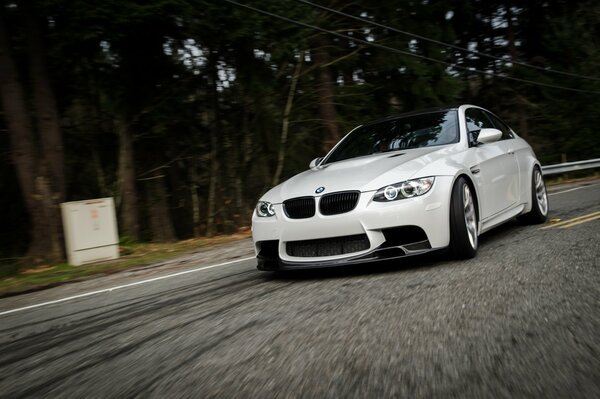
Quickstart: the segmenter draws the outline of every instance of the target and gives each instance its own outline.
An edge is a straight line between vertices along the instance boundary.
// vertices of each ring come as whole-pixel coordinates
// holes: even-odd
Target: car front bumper
[[[322,215],[317,211],[314,217],[303,219],[291,219],[286,216],[281,203],[274,204],[275,216],[266,218],[253,215],[252,230],[259,270],[293,269],[338,266],[371,262],[418,254],[448,246],[450,240],[449,217],[450,194],[453,182],[453,176],[436,176],[435,182],[431,190],[423,196],[387,202],[373,202],[374,192],[362,192],[356,207],[350,212],[329,216]],[[302,242],[365,234],[368,239],[368,248],[363,248],[359,251],[330,256],[290,256],[286,248],[289,242]],[[401,242],[391,241],[389,232],[402,227],[413,227],[423,230],[425,238],[417,233],[413,242],[405,236]],[[267,246],[272,249],[265,251]]]

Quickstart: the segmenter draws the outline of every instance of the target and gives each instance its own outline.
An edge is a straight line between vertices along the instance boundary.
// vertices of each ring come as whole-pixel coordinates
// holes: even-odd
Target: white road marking
[[[597,185],[599,184],[591,184],[593,185],[589,185],[577,187],[562,191],[550,193],[548,193],[548,196],[556,195],[573,191],[589,187],[592,187]]]
[[[126,284],[89,292],[72,296],[59,299],[36,304],[10,310],[6,311],[0,312],[0,316],[9,314],[21,311],[40,307],[72,300],[112,291],[131,287],[170,278],[205,270],[229,265],[254,259],[255,257],[244,258],[235,260],[213,265],[192,269],[148,279]]]

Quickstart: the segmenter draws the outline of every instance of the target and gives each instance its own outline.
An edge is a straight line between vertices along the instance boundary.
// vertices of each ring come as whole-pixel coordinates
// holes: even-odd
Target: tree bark
[[[45,48],[40,27],[30,0],[22,2],[24,10],[27,29],[27,41],[30,71],[32,82],[34,102],[35,106],[38,132],[42,147],[42,151],[47,161],[48,172],[52,186],[52,192],[58,203],[64,202],[66,195],[66,184],[64,164],[64,149],[62,135],[54,92],[51,87],[46,64],[46,55]]]
[[[121,205],[120,209],[121,221],[120,231],[131,239],[138,240],[140,236],[139,235],[138,197],[136,184],[135,173],[133,134],[130,126],[126,123],[125,118],[121,117],[116,120],[119,137],[119,177],[121,196]]]
[[[526,140],[529,138],[529,130],[527,113],[525,109],[527,101],[522,95],[519,94],[516,96],[517,104],[519,127],[519,135]]]
[[[221,187],[228,188],[222,191],[221,196],[227,206],[223,208],[223,229],[222,233],[228,234],[232,234],[236,232],[240,218],[240,201],[243,183],[239,177],[238,164],[239,154],[239,146],[233,143],[237,144],[241,138],[239,130],[234,131],[224,130],[220,128],[220,119],[215,123],[221,138],[220,143],[215,145],[220,145],[221,153],[225,158],[224,167],[226,174],[226,178]]]
[[[245,131],[240,129],[235,138],[235,144],[232,149],[232,157],[234,165],[232,165],[232,171],[233,171],[231,184],[233,185],[232,190],[234,194],[233,205],[234,209],[232,230],[235,233],[241,225],[242,221],[243,205],[244,181],[242,178],[242,173],[240,173],[240,168],[246,167],[242,163],[242,156],[241,154],[242,150],[240,145],[243,139],[243,132]]]
[[[150,230],[153,242],[169,242],[175,240],[175,235],[169,208],[168,203],[167,192],[165,188],[165,178],[158,169],[154,177],[146,181],[147,187],[147,192]]]
[[[221,131],[221,127],[219,107],[219,96],[217,88],[218,74],[216,64],[215,55],[211,54],[208,60],[208,71],[210,82],[210,94],[212,98],[213,114],[212,127],[210,130],[210,171],[207,204],[207,216],[206,235],[210,237],[216,234],[215,218],[216,214],[217,181],[220,167],[218,156],[218,141]]]
[[[288,134],[289,126],[289,121],[295,95],[296,88],[301,72],[305,52],[301,51],[298,62],[297,62],[291,79],[290,86],[283,115],[281,132],[280,145],[275,173],[273,177],[272,184],[274,186],[279,184],[284,165]]]
[[[217,152],[217,148],[218,142],[216,132],[212,131],[210,141],[211,145],[210,158],[210,167],[209,186],[207,202],[207,216],[206,235],[209,237],[214,236],[216,232],[215,224],[216,206],[216,196],[217,194],[216,185],[218,177],[219,168],[219,164]]]
[[[323,151],[328,152],[341,137],[337,119],[337,114],[334,102],[335,93],[333,80],[331,70],[329,66],[331,58],[327,49],[327,41],[323,35],[320,34],[315,37],[314,44],[315,44],[314,55],[315,63],[321,66],[318,71],[318,83],[317,90],[319,98],[319,110],[325,132],[325,136],[323,142]]]
[[[517,93],[516,96],[517,113],[519,124],[519,135],[523,138],[527,140],[529,135],[527,112],[526,108],[527,104],[527,100],[522,93]],[[507,18],[507,35],[509,52],[513,61],[517,60],[518,58],[517,50],[515,44],[515,40],[514,25],[512,20],[513,14],[510,4],[507,8],[506,20]]]
[[[14,163],[21,191],[30,219],[30,240],[27,255],[30,261],[37,263],[46,260],[53,262],[62,259],[62,245],[60,241],[60,221],[56,200],[50,191],[44,154],[40,154],[37,149],[33,129],[27,113],[25,96],[10,49],[10,45],[3,14],[4,8],[0,6],[0,95],[11,146],[11,156]]]
[[[200,236],[200,201],[198,193],[198,178],[197,167],[195,157],[190,168],[189,167],[191,186],[190,184],[191,198],[192,214],[193,232],[193,236],[196,237]]]

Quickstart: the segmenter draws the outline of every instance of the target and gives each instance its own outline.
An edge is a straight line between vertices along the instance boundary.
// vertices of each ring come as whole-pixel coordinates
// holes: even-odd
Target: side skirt
[[[479,223],[479,234],[485,233],[487,231],[505,222],[506,222],[519,215],[525,210],[526,204],[518,204],[517,206],[510,208],[488,218],[484,220]]]

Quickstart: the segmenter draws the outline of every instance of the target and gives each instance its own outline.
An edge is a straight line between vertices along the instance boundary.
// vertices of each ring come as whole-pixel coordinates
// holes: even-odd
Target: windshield
[[[326,159],[326,163],[334,162],[362,156],[386,152],[450,144],[458,141],[457,110],[450,110],[403,117],[378,122],[358,127],[348,135]]]

